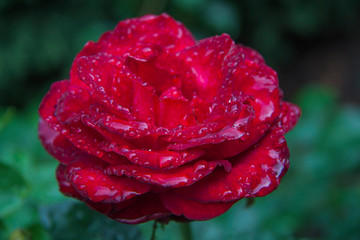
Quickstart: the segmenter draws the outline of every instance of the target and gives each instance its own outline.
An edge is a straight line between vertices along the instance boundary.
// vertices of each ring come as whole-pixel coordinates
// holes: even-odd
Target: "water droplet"
[[[66,129],[62,129],[61,132],[61,134],[65,135],[68,134],[68,130]]]
[[[265,102],[258,98],[254,100],[257,104],[261,105],[261,109],[259,119],[260,121],[264,121],[267,118],[271,116],[274,112],[275,108],[273,101],[269,100],[271,101]]]
[[[139,122],[137,127],[139,127],[137,128],[141,131],[143,131],[148,129],[148,124],[144,122]]]
[[[175,136],[178,137],[180,137],[184,134],[180,131],[178,132],[177,132]]]
[[[208,162],[204,161],[199,162],[197,165],[194,166],[194,172],[197,173],[198,171],[202,171],[206,169],[207,167],[208,169]]]
[[[283,171],[285,167],[285,163],[286,159],[282,159],[280,160],[281,159],[277,160],[277,162],[273,167],[273,169],[272,167],[274,174],[275,172],[275,177],[278,178]]]
[[[179,177],[178,175],[178,177],[174,177],[166,179],[166,186],[182,186],[186,185],[187,182],[188,184],[189,178],[185,176],[183,176]]]
[[[221,193],[221,198],[224,199],[231,198],[232,194],[233,195],[231,190],[230,189],[226,189],[225,191]]]
[[[231,140],[238,139],[245,135],[245,133],[234,128],[230,127],[227,127],[223,129],[219,132],[219,135],[223,137],[228,140]]]
[[[250,138],[250,134],[249,133],[245,133],[244,135],[239,138],[244,141]]]
[[[88,78],[89,76],[91,80],[94,81],[95,78],[92,74],[88,73]]]
[[[172,163],[175,163],[178,159],[176,157],[170,156],[161,156],[159,159],[159,164],[160,168],[163,168],[168,167],[172,165]]]
[[[102,86],[98,88],[98,91],[102,92],[100,93],[105,93],[105,91],[104,86],[103,88]]]
[[[137,158],[137,154],[135,153],[129,153],[128,156],[129,160],[136,160]]]
[[[131,197],[132,196],[140,194],[134,191],[122,191],[122,200],[125,199],[127,199]]]
[[[262,189],[270,186],[271,182],[271,180],[269,176],[267,174],[265,177],[261,178],[261,180],[259,184],[256,188],[253,189],[252,194],[256,194],[257,193]]]
[[[97,157],[102,158],[104,154],[102,151],[96,151],[96,155]]]
[[[151,175],[147,174],[143,175],[142,179],[143,177],[143,180],[148,181],[151,179]]]
[[[80,128],[76,128],[75,131],[77,133],[81,133],[82,131],[82,129]]]
[[[93,64],[96,66],[98,65],[98,60],[96,59],[92,59],[91,62]]]
[[[199,129],[198,134],[201,135],[209,130],[208,129],[207,127],[203,127]]]
[[[277,151],[273,149],[270,149],[268,152],[269,156],[274,159],[279,159],[280,152]]]
[[[249,121],[250,116],[246,116],[248,117],[241,118],[235,121],[233,124],[234,127],[239,128],[240,126],[244,126],[247,125],[247,124]]]

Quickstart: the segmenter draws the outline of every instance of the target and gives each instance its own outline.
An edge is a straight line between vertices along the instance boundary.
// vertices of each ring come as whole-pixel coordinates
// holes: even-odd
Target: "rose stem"
[[[152,230],[151,239],[149,240],[156,240],[156,233],[155,235],[157,227],[157,222],[158,221],[154,220],[153,229]]]
[[[179,223],[182,237],[183,240],[192,240],[192,234],[191,227],[190,223],[186,222],[187,223]]]

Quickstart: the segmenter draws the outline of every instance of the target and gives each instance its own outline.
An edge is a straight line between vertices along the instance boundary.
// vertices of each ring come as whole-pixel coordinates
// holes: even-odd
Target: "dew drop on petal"
[[[159,164],[160,168],[166,167],[170,166],[173,162],[177,160],[178,159],[172,156],[161,156],[159,159]]]
[[[262,189],[270,186],[271,182],[271,180],[269,176],[267,174],[266,177],[261,178],[261,180],[259,184],[256,188],[253,189],[252,194],[256,194]]]

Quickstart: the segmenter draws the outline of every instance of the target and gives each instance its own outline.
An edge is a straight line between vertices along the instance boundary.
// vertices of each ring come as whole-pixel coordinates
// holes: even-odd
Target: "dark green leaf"
[[[1,175],[0,184],[0,218],[12,212],[21,207],[23,199],[28,191],[28,187],[25,181],[19,172],[18,172],[11,167],[4,164],[0,163],[0,177]]]
[[[43,224],[48,231],[53,240],[65,240],[72,239],[85,240],[89,239],[96,240],[138,240],[142,239],[141,235],[137,227],[135,226],[121,224],[102,215],[90,209],[84,204],[71,201],[60,204],[48,206],[43,206],[40,208],[41,216],[41,220]]]

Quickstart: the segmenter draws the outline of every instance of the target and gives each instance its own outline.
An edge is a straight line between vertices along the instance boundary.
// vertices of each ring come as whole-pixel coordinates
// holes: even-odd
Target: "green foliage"
[[[138,240],[142,239],[140,231],[138,230],[136,226],[131,226],[118,223],[90,209],[82,203],[67,202],[49,206],[42,206],[40,209],[41,217],[43,225],[53,240],[83,239],[102,240]]]
[[[0,176],[2,177],[2,181],[0,183],[0,190],[3,194],[0,195],[0,216],[2,217],[6,216],[10,214],[20,206],[22,205],[22,200],[29,188],[26,186],[26,182],[21,175],[21,174],[11,167],[4,164],[0,163]]]

